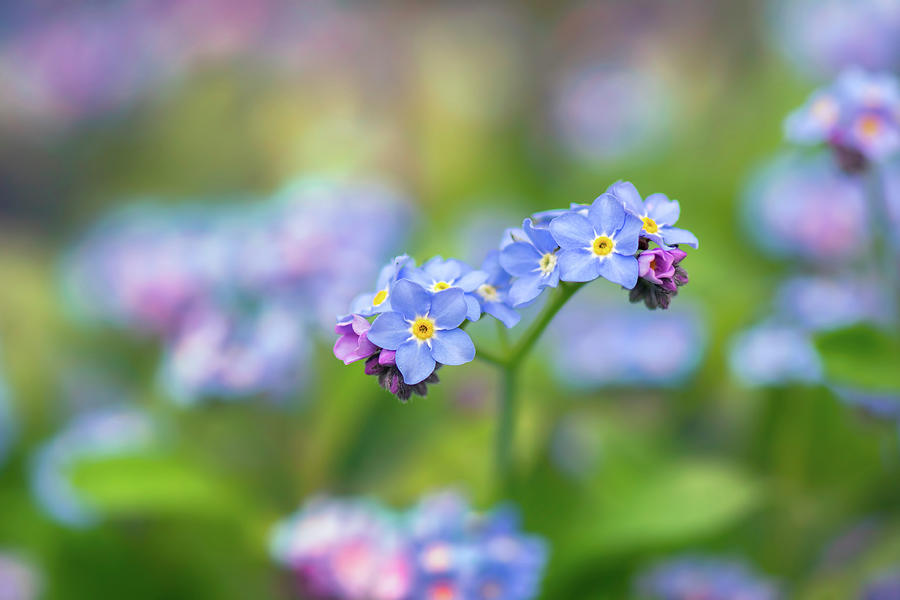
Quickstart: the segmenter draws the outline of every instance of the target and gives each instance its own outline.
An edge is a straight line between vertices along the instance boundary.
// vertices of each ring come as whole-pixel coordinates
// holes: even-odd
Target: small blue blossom
[[[613,196],[623,203],[627,211],[643,221],[642,236],[647,238],[663,247],[679,244],[685,244],[697,249],[698,241],[695,235],[689,231],[673,227],[680,215],[680,206],[677,200],[670,200],[665,194],[659,193],[652,194],[643,201],[635,186],[631,182],[619,181],[609,187],[606,192]]]
[[[706,600],[776,600],[781,597],[778,587],[772,582],[759,576],[753,572],[742,562],[711,557],[695,556],[686,556],[659,563],[638,580],[637,587],[643,596],[656,600],[693,600],[699,598]]]
[[[500,264],[506,272],[517,278],[510,288],[509,295],[510,302],[516,307],[524,306],[533,300],[547,287],[557,287],[560,277],[558,262],[558,244],[549,230],[544,228],[534,228],[531,219],[525,219],[523,224],[526,240],[514,242],[503,249],[499,257]]]
[[[432,294],[413,281],[401,280],[395,283],[391,291],[392,311],[383,313],[377,317],[368,333],[368,339],[383,349],[396,351],[395,361],[407,385],[415,385],[430,376],[438,363],[449,365],[460,365],[474,360],[475,348],[469,336],[459,328],[466,317],[467,310],[464,291],[458,288],[448,288]]]
[[[501,266],[500,257],[502,252],[496,250],[489,252],[482,265],[481,270],[488,274],[487,280],[476,289],[476,294],[481,306],[482,311],[498,319],[508,328],[514,327],[520,320],[521,316],[511,307],[510,290],[511,275]]]
[[[780,385],[788,383],[816,383],[821,380],[823,369],[820,358],[808,333],[794,326],[770,322],[758,325],[739,334],[732,342],[729,359],[731,369],[741,381],[750,386]]]
[[[438,293],[451,288],[457,288],[465,292],[465,300],[467,308],[466,318],[471,321],[477,321],[481,314],[481,306],[474,293],[487,279],[487,274],[479,270],[474,270],[468,265],[457,259],[445,259],[437,255],[425,263],[419,268],[410,268],[404,270],[402,277],[413,281],[432,293]]]
[[[589,208],[586,216],[571,211],[556,218],[550,224],[550,230],[561,250],[559,257],[560,278],[564,281],[585,282],[601,277],[630,289],[637,283],[639,269],[637,260],[634,256],[638,249],[639,237],[643,224],[639,218],[626,212],[622,203],[609,194],[602,194]]]
[[[394,258],[385,266],[381,270],[376,283],[376,291],[359,295],[352,301],[350,314],[338,318],[339,322],[347,321],[351,315],[356,314],[365,318],[391,310],[390,295],[390,288],[398,279],[404,268],[414,268],[414,262],[408,255],[404,254]]]

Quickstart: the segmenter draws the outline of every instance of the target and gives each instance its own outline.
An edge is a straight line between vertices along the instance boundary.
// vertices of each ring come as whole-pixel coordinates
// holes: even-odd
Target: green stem
[[[520,367],[540,337],[554,317],[565,304],[584,284],[561,282],[556,291],[535,321],[504,360],[480,352],[481,359],[500,367],[502,375],[496,441],[496,460],[498,473],[504,488],[508,490],[513,481],[513,464],[512,455],[517,403],[517,378]]]

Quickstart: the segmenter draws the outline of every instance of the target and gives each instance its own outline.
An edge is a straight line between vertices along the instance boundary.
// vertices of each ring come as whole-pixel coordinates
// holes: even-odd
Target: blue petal
[[[529,275],[539,268],[539,263],[541,256],[534,246],[525,242],[516,242],[505,247],[502,251],[500,257],[500,264],[509,274],[520,277]]]
[[[484,311],[488,314],[498,319],[508,328],[512,328],[520,321],[521,317],[519,313],[505,303],[499,302],[487,302],[484,306]]]
[[[391,290],[390,295],[392,309],[410,320],[426,314],[430,307],[431,303],[431,294],[420,285],[409,280],[400,280],[394,284]]]
[[[512,285],[508,293],[509,303],[516,307],[520,307],[535,299],[541,292],[545,286],[544,279],[539,272],[537,273],[517,279]]]
[[[645,204],[647,215],[660,225],[674,225],[677,221],[680,215],[680,206],[677,200],[671,200],[664,194],[660,193],[656,193],[648,196]]]
[[[546,226],[541,228],[535,228],[532,224],[531,219],[526,218],[523,222],[523,229],[526,233],[539,253],[543,254],[548,252],[552,252],[556,249],[557,244],[549,230]]]
[[[450,330],[437,332],[432,339],[432,356],[437,362],[448,365],[460,365],[469,362],[474,359],[476,351],[473,342],[467,333],[459,329]]]
[[[434,281],[433,277],[421,268],[404,268],[401,272],[399,280],[408,280],[413,282],[425,289],[430,289]]]
[[[609,235],[621,228],[624,221],[626,212],[622,202],[617,198],[609,194],[604,194],[597,198],[588,210],[588,219],[594,230],[603,235]]]
[[[365,293],[357,296],[351,303],[351,314],[359,314],[367,317],[379,312],[374,309],[376,308],[373,304],[376,293]]]
[[[559,246],[564,249],[580,248],[585,248],[589,247],[595,237],[594,230],[587,218],[575,213],[569,212],[554,219],[550,224],[550,230],[554,238]]]
[[[610,186],[607,190],[607,193],[612,195],[621,202],[628,211],[638,215],[643,215],[645,210],[641,197],[635,186],[631,182],[619,181]]]
[[[370,341],[380,347],[390,350],[395,350],[411,337],[410,324],[399,312],[386,312],[377,317],[366,335]]]
[[[460,288],[450,288],[436,294],[432,297],[429,315],[435,322],[436,327],[440,329],[450,329],[458,327],[466,317],[468,306],[465,298],[465,294]]]
[[[639,271],[639,267],[637,259],[633,256],[627,256],[620,254],[612,253],[599,262],[599,270],[601,276],[610,281],[618,284],[628,289],[633,288],[637,282]]]
[[[459,278],[462,274],[463,268],[463,264],[453,259],[449,259],[445,262],[439,257],[434,257],[423,269],[436,281],[442,281],[449,282]]]
[[[643,221],[634,215],[628,214],[622,227],[614,236],[615,242],[615,252],[620,254],[631,255],[637,252],[639,241],[640,233],[643,227]]]
[[[583,249],[562,250],[559,255],[559,263],[560,277],[561,281],[580,282],[592,281],[600,276],[599,261],[589,250]]]
[[[462,289],[467,292],[471,292],[475,290],[487,280],[488,276],[486,272],[479,270],[472,270],[456,280],[453,285]]]
[[[464,298],[467,306],[466,318],[471,321],[479,321],[482,312],[481,305],[477,298],[472,294],[465,294]]]
[[[400,345],[396,352],[395,361],[403,377],[404,382],[408,385],[414,385],[425,379],[433,372],[436,365],[435,360],[432,356],[432,351],[426,343],[411,340]]]
[[[682,244],[697,248],[699,243],[695,235],[689,231],[672,227],[664,227],[660,229],[660,233],[665,243],[669,245]]]

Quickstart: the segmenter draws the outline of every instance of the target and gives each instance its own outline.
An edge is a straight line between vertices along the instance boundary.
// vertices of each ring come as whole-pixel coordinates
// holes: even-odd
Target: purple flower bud
[[[368,340],[367,334],[371,325],[366,319],[358,315],[351,315],[349,320],[335,325],[335,332],[340,336],[334,345],[333,352],[335,356],[346,364],[358,361],[373,355],[379,348]]]

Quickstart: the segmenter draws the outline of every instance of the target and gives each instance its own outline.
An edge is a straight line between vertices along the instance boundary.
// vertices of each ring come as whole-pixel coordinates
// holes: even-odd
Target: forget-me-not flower
[[[487,280],[476,289],[476,296],[481,305],[482,311],[496,318],[509,328],[514,327],[520,320],[520,314],[511,307],[510,290],[511,275],[501,266],[500,251],[494,250],[489,253],[483,262],[481,270],[488,274]]]
[[[680,206],[678,201],[669,199],[665,194],[659,193],[652,194],[643,201],[635,186],[629,182],[619,181],[608,187],[607,192],[623,203],[627,211],[639,218],[643,223],[642,236],[647,238],[663,247],[679,244],[685,244],[697,249],[698,241],[693,233],[673,226],[678,220],[680,213]]]
[[[503,249],[499,258],[501,266],[511,275],[517,278],[510,288],[509,297],[513,306],[523,306],[536,298],[545,287],[557,287],[560,278],[558,262],[558,244],[549,230],[545,228],[534,228],[531,219],[524,219],[523,228],[527,239],[510,244]]]
[[[422,381],[432,374],[437,364],[458,365],[472,361],[475,355],[475,347],[470,337],[458,327],[465,321],[467,309],[464,290],[453,287],[432,293],[411,280],[400,280],[391,288],[392,311],[383,313],[377,317],[368,333],[369,340],[384,349],[396,351],[395,361],[407,385],[413,385]]]
[[[481,306],[474,293],[487,279],[487,273],[474,269],[465,263],[457,259],[445,259],[437,255],[425,263],[419,268],[412,268],[403,270],[403,277],[418,284],[430,292],[437,293],[453,288],[458,288],[465,292],[466,312],[466,318],[472,321],[477,321],[481,315]]]
[[[376,291],[359,295],[352,301],[350,314],[339,318],[339,322],[346,322],[355,314],[364,317],[368,317],[391,310],[390,295],[390,287],[396,282],[404,268],[414,268],[414,262],[408,255],[404,254],[394,258],[381,269],[376,285]]]
[[[638,249],[639,238],[643,223],[639,218],[627,212],[621,202],[610,194],[603,194],[589,207],[586,216],[572,211],[556,218],[550,223],[550,230],[561,250],[559,254],[560,279],[564,281],[585,282],[601,277],[630,289],[634,287],[638,278],[638,262],[634,255]]]

